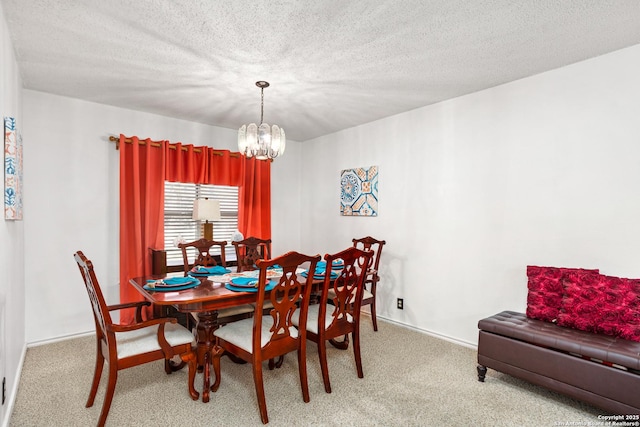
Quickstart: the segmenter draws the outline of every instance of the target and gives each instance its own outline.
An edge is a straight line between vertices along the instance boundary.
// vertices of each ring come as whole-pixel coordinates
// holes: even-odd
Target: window
[[[227,240],[228,244],[226,254],[227,261],[235,260],[235,252],[231,247],[232,236],[238,227],[238,187],[172,182],[165,181],[164,219],[165,249],[167,256],[167,265],[182,265],[183,261],[181,249],[177,248],[175,243],[180,236],[184,241],[189,242],[199,239],[203,234],[202,227],[203,222],[192,220],[193,202],[196,198],[210,198],[220,201],[221,220],[213,222],[213,238],[217,241]]]

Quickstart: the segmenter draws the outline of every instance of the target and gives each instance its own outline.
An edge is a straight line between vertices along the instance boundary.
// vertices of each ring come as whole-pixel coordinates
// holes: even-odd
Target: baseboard
[[[458,339],[426,329],[420,328],[382,316],[377,315],[377,319],[393,324],[438,338],[455,344],[460,345],[477,350],[477,344]],[[26,347],[34,347],[77,338],[96,335],[94,330],[81,333],[71,334],[54,338],[27,343]],[[363,311],[362,313],[370,317],[370,313]]]
[[[30,342],[25,345],[29,348],[64,341],[77,338],[89,336],[95,336],[95,330],[71,334],[70,334],[48,339]]]
[[[401,322],[378,315],[376,319],[386,321],[386,322],[394,324],[398,326],[413,330],[417,332],[423,333],[433,337],[445,340],[452,343],[473,349],[477,351],[477,344],[469,342],[448,336],[432,331],[425,329],[420,328]]]

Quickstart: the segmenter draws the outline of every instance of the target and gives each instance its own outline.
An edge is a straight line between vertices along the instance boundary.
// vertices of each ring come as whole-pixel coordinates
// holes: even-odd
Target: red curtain
[[[143,297],[128,283],[130,278],[151,274],[151,259],[149,255],[149,248],[164,248],[164,228],[163,207],[164,199],[165,151],[163,147],[169,144],[165,141],[153,142],[148,139],[143,142],[136,137],[131,137],[131,143],[125,143],[125,137],[121,134],[119,143],[120,157],[120,302],[142,301]],[[133,309],[121,310],[121,324],[133,323],[134,313]]]
[[[237,186],[243,185],[242,172],[242,167],[244,159],[239,153],[232,153],[227,150],[216,150],[210,147],[198,147],[177,143],[175,144],[167,144],[166,151],[166,171],[165,180],[173,182],[184,182],[202,184]]]
[[[253,158],[249,159],[237,153],[232,153],[227,150],[215,150],[209,147],[195,147],[179,143],[166,146],[166,172],[165,179],[174,182],[187,182],[201,184],[239,186],[239,200],[238,229],[246,236],[252,236],[264,239],[271,239],[270,179],[270,168],[271,162],[257,160]]]
[[[164,181],[239,186],[239,197],[238,228],[246,236],[253,236],[265,239],[271,238],[270,182],[270,162],[250,159],[227,150],[216,150],[210,147],[196,147],[179,143],[171,144],[167,141],[140,140],[136,137],[127,138],[120,134],[119,148],[120,152],[120,302],[142,301],[142,297],[129,283],[130,278],[151,274],[151,261],[148,248],[164,248]],[[127,324],[133,322],[134,310],[123,310],[120,323]]]
[[[243,233],[245,237],[251,236],[263,239],[271,239],[271,233],[270,182],[270,161],[261,161],[254,158],[248,159],[243,156],[244,162],[243,181],[239,191],[239,208],[238,223],[239,231]]]

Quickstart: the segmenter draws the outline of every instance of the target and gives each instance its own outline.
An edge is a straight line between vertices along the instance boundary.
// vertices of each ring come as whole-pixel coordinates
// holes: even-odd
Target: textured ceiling
[[[636,0],[328,0],[230,1],[208,0],[1,0],[25,88],[235,129],[243,123],[260,121],[260,90],[254,85],[257,80],[268,80],[272,86],[265,90],[265,122],[282,126],[291,140],[305,140],[563,66],[640,43],[640,1]]]

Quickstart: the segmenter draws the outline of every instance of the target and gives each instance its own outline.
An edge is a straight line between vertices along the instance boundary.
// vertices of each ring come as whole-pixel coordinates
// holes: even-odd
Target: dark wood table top
[[[144,288],[148,280],[160,280],[166,278],[168,275],[151,275],[153,276],[138,277],[130,280],[131,285],[139,292],[143,295],[146,300],[158,305],[172,305],[182,312],[199,312],[212,311],[254,302],[256,301],[256,292],[239,292],[226,289],[224,283],[213,282],[206,277],[202,278],[197,278],[201,283],[197,286],[189,289],[173,291],[158,291],[148,290]]]
[[[154,275],[134,278],[130,280],[131,285],[144,296],[147,301],[160,306],[174,306],[181,312],[209,312],[255,302],[257,298],[256,292],[240,292],[227,289],[224,283],[219,283],[223,276],[199,277],[195,278],[202,282],[198,286],[189,289],[172,291],[158,291],[148,290],[144,288],[149,280],[159,280],[169,277],[181,277],[181,274],[172,273],[163,275]],[[233,276],[257,276],[257,271],[252,272],[232,273],[227,278]],[[317,279],[313,281],[315,287],[321,286],[323,280]]]

